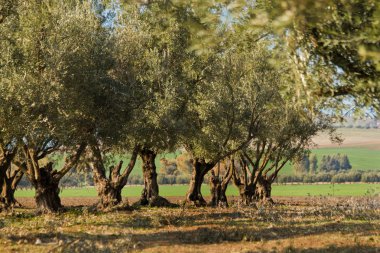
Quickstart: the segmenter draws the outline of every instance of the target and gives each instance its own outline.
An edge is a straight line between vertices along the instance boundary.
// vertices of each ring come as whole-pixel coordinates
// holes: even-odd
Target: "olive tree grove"
[[[37,208],[40,212],[56,212],[62,208],[59,193],[61,179],[84,159],[91,168],[99,200],[98,208],[102,210],[124,207],[122,192],[137,162],[141,159],[144,186],[138,205],[171,206],[168,200],[160,196],[156,167],[156,156],[184,149],[191,158],[192,171],[186,202],[198,206],[206,205],[201,189],[205,176],[211,171],[210,183],[212,191],[211,206],[228,206],[226,191],[231,180],[238,188],[242,201],[247,204],[257,200],[271,202],[271,186],[285,165],[308,151],[312,144],[311,138],[321,131],[331,131],[331,113],[353,106],[376,109],[379,102],[378,25],[375,21],[379,14],[379,4],[371,0],[343,1],[320,1],[326,5],[312,1],[157,1],[63,1],[41,0],[22,1],[0,0],[0,206],[8,209],[17,203],[13,195],[18,183],[24,175],[34,188]],[[309,14],[319,9],[326,22]],[[57,156],[65,156],[60,169],[54,161]],[[221,163],[225,174],[221,177]],[[129,157],[124,162],[120,157]]]

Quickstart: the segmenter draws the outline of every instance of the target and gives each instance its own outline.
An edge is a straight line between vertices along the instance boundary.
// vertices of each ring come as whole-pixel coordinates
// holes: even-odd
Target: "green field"
[[[156,165],[158,169],[159,170],[161,166],[160,159],[165,158],[169,160],[171,159],[175,159],[175,158],[182,153],[179,151],[174,153],[158,154],[155,160]],[[128,155],[116,155],[112,158],[108,160],[110,166],[112,164],[116,164],[121,160],[123,161],[125,166],[129,161],[130,159],[130,155],[126,154]],[[142,162],[139,156],[135,164],[133,171],[132,170],[131,175],[142,175]],[[59,169],[63,167],[63,162],[64,160],[62,156],[58,156],[51,158],[51,159],[55,161],[55,168]]]
[[[357,183],[355,184],[311,184],[289,185],[273,185],[273,196],[367,196],[380,196],[380,184],[363,184]],[[63,197],[96,197],[96,188],[68,188],[62,190],[61,195]],[[165,197],[174,196],[185,196],[188,186],[186,185],[162,185],[160,188],[160,195]],[[141,195],[142,186],[126,186],[123,191],[123,196],[130,197],[136,197]],[[15,194],[18,197],[34,197],[34,190],[17,190]],[[238,196],[238,192],[236,187],[228,187],[227,194],[228,195]],[[202,192],[205,196],[209,196],[210,193],[208,185],[203,185]]]
[[[324,148],[314,149],[310,152],[316,155],[319,161],[321,161],[323,155],[333,155],[338,153],[347,155],[350,161],[353,170],[361,170],[365,171],[372,170],[380,170],[380,150],[378,150],[362,147],[340,147],[336,148]],[[289,162],[282,170],[280,173],[282,175],[293,175],[294,171],[291,164]]]
[[[380,129],[367,129],[345,128],[340,128],[336,131],[342,136],[344,140],[341,146],[335,144],[331,144],[330,137],[326,134],[321,134],[314,139],[315,143],[322,145],[322,147],[311,150],[312,154],[315,154],[320,162],[323,155],[346,154],[350,161],[353,170],[361,170],[365,171],[372,170],[380,170]],[[176,152],[157,155],[156,160],[157,172],[159,172],[162,165],[160,161],[161,158],[165,158],[169,160],[175,159],[182,152],[178,151]],[[123,159],[124,164],[129,163],[130,155],[126,154],[127,155],[117,155],[112,159],[109,165],[114,164]],[[139,157],[131,174],[132,175],[142,175],[142,163]],[[289,163],[281,170],[280,175],[293,175],[294,171],[291,164]],[[56,156],[55,159],[56,168],[61,168],[63,164],[63,157]]]
[[[337,147],[333,148],[325,148],[313,149],[311,152],[316,155],[319,161],[321,160],[323,155],[346,154],[350,161],[353,170],[361,170],[365,171],[372,170],[380,170],[380,150],[372,149],[365,147]],[[167,159],[174,159],[180,153],[168,153],[168,154],[157,156],[156,160],[156,164],[158,171],[161,166],[160,160],[163,156]],[[132,175],[142,175],[142,164],[139,158],[136,163],[135,167],[131,174]],[[293,175],[294,171],[291,164],[289,162],[282,170],[280,173],[282,175]],[[124,159],[125,163],[130,159],[127,157],[115,157],[118,159]]]
[[[336,148],[321,148],[312,150],[312,154],[316,154],[319,162],[323,155],[346,154],[349,158],[353,170],[380,170],[380,150],[377,150],[364,147],[340,147]],[[160,159],[164,157],[169,160],[174,159],[181,153],[177,152],[178,153],[169,153],[157,156],[156,161],[156,165],[159,172],[161,166]],[[131,175],[142,175],[142,163],[140,157],[136,162],[136,163]],[[289,162],[282,170],[280,173],[282,175],[293,175],[294,171],[291,164]],[[127,155],[125,156],[115,156],[114,160],[116,164],[118,161],[123,160],[125,165],[129,160],[129,156]],[[59,159],[57,162],[57,166],[58,168],[62,167],[63,159]]]

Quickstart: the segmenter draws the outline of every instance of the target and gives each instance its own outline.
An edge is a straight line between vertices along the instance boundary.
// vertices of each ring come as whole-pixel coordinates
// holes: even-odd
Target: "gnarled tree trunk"
[[[270,179],[268,179],[264,176],[259,176],[257,182],[256,195],[258,200],[259,200],[266,203],[274,203],[271,197],[271,192],[272,188],[271,185],[272,183]]]
[[[0,212],[2,208],[7,209],[13,206],[16,202],[14,198],[14,190],[12,191],[10,187],[10,182],[9,178],[11,175],[11,163],[14,158],[16,154],[16,149],[14,149],[10,151],[5,149],[1,143],[0,146]]]
[[[234,176],[234,183],[238,188],[241,201],[246,205],[249,205],[255,201],[255,193],[256,185],[253,183],[244,184],[241,179]]]
[[[201,187],[204,180],[204,176],[213,168],[215,164],[213,163],[206,163],[204,159],[194,158],[192,164],[193,168],[191,181],[190,182],[190,186],[188,192],[187,191],[186,201],[195,205],[196,206],[203,206],[207,205],[207,203],[204,199],[201,192]]]
[[[142,160],[142,166],[144,181],[144,186],[139,203],[140,205],[161,206],[171,206],[171,203],[167,200],[159,195],[159,188],[157,180],[157,174],[156,169],[155,160],[157,153],[154,151],[147,148],[143,148],[140,152],[140,156]]]
[[[232,177],[233,170],[235,169],[234,166],[234,160],[232,159],[226,171],[225,176],[220,178],[219,175],[220,171],[219,164],[218,165],[218,171],[216,175],[215,174],[213,170],[211,171],[212,175],[211,174],[210,182],[211,200],[209,204],[212,206],[228,207],[228,203],[226,193],[227,188],[230,181]]]
[[[22,205],[15,199],[14,194],[18,184],[22,178],[22,177],[24,173],[21,169],[22,168],[19,168],[13,172],[9,170],[9,171],[4,179],[4,181],[3,185],[1,189],[1,195],[0,200],[3,205],[6,209],[10,207],[12,207],[18,204],[20,206]]]
[[[61,202],[59,195],[60,188],[58,187],[59,181],[55,180],[52,171],[52,163],[50,163],[45,167],[40,168],[40,179],[33,184],[35,188],[35,200],[37,207],[37,211],[43,213],[57,212],[62,207]]]
[[[142,168],[144,180],[144,188],[141,195],[140,201],[141,205],[147,205],[153,199],[158,197],[159,195],[159,189],[157,181],[156,165],[155,164],[156,152],[153,151],[146,148],[143,148],[140,152],[140,156],[142,160]]]
[[[98,208],[102,210],[109,210],[115,207],[124,208],[128,206],[120,206],[122,203],[122,195],[121,195],[123,187],[127,184],[128,178],[134,167],[137,157],[139,149],[139,146],[136,145],[132,154],[131,159],[128,165],[122,173],[120,173],[123,163],[121,160],[117,165],[110,168],[110,173],[108,179],[106,176],[106,172],[101,153],[99,146],[96,144],[91,146],[92,152],[92,159],[91,163],[94,175],[94,183],[96,187],[99,199]]]
[[[213,170],[211,171],[210,184],[211,200],[209,204],[209,205],[214,206],[218,206],[221,196],[221,181],[219,175],[215,175],[214,171]]]
[[[122,202],[122,198],[121,194],[122,188],[118,187],[110,182],[109,180],[99,179],[98,177],[94,177],[95,183],[97,189],[99,200],[98,208],[103,209],[111,208],[121,203]]]
[[[24,147],[24,151],[26,162],[21,165],[24,169],[31,183],[35,189],[35,199],[38,212],[44,213],[57,212],[62,207],[59,195],[60,190],[58,186],[61,179],[68,171],[76,166],[82,153],[86,147],[86,143],[81,143],[74,154],[67,157],[63,167],[58,171],[53,169],[53,163],[49,162],[45,167],[40,167],[38,161],[46,156],[48,152],[45,150],[38,148],[29,148],[25,143]]]
[[[233,177],[233,181],[236,187],[238,188],[241,201],[243,203],[246,205],[250,205],[252,203],[256,200],[256,182],[252,176],[251,174],[250,178],[248,174],[249,171],[246,163],[242,158],[240,161],[241,169],[243,173],[242,177],[238,177],[237,174],[236,168],[235,167],[232,173]]]

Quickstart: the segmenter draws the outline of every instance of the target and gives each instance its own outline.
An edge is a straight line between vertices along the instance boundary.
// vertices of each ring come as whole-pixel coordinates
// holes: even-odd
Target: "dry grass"
[[[300,198],[296,199],[280,198],[275,206],[256,205],[251,207],[243,207],[235,205],[227,209],[211,208],[144,208],[129,212],[100,213],[92,212],[86,207],[71,207],[63,214],[36,216],[31,209],[19,209],[9,214],[0,214],[0,252],[127,252],[131,251],[154,252],[316,252],[378,252],[380,245],[380,200],[376,198]]]

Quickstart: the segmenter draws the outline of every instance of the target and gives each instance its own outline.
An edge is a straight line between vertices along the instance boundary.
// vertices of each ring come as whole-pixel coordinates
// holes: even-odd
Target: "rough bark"
[[[268,164],[271,158],[272,151],[276,150],[272,142],[265,142],[257,143],[255,157],[255,159],[251,159],[251,158],[245,151],[240,159],[240,162],[242,170],[242,179],[237,178],[234,173],[234,183],[238,186],[241,198],[243,202],[248,205],[253,202],[258,201],[273,203],[273,201],[271,198],[271,185],[273,181],[278,172],[284,165],[287,161],[279,163],[279,159],[275,159],[275,160],[272,164]],[[275,172],[271,176],[267,176],[267,172],[275,168]],[[251,172],[248,163],[252,166],[252,170]]]
[[[12,174],[9,168],[9,170],[5,178],[4,177],[4,182],[1,189],[1,194],[0,201],[4,208],[6,209],[14,207],[16,205],[21,206],[21,204],[15,199],[14,194],[18,184],[22,177],[24,173],[21,169],[22,168],[17,168]]]
[[[233,181],[236,187],[238,188],[241,201],[243,203],[246,205],[249,205],[255,201],[255,192],[256,186],[254,183],[250,182],[247,184],[244,183],[244,179],[243,181],[242,178],[238,178],[234,172],[233,179],[234,177]]]
[[[59,186],[58,188],[59,181],[55,180],[53,176],[52,169],[52,163],[50,163],[45,167],[40,167],[40,177],[38,181],[33,185],[35,188],[35,199],[37,207],[37,211],[41,213],[45,213],[56,212],[62,207],[61,202],[59,195]]]
[[[142,166],[144,181],[144,186],[139,203],[140,205],[159,206],[171,206],[172,204],[166,199],[160,196],[159,195],[159,188],[157,180],[157,174],[156,169],[155,160],[157,153],[154,151],[147,148],[140,149],[140,156],[142,160]]]
[[[302,147],[303,141],[299,142],[297,145],[289,147],[285,142],[278,143],[271,140],[269,141],[265,141],[257,142],[255,152],[252,159],[247,152],[243,151],[243,155],[240,162],[244,163],[249,162],[253,169],[250,173],[250,183],[254,185],[253,193],[254,195],[253,200],[255,200],[267,203],[273,203],[271,196],[271,186],[280,171],[290,159],[292,159]],[[245,171],[249,171],[248,166],[244,165]],[[290,139],[286,141],[290,141]]]
[[[62,207],[59,195],[59,183],[62,178],[68,171],[76,166],[82,153],[86,147],[86,143],[81,143],[74,154],[71,155],[66,158],[64,165],[59,171],[53,169],[53,163],[49,162],[45,167],[40,167],[38,161],[46,156],[47,152],[46,150],[30,148],[26,145],[24,145],[24,153],[26,160],[26,162],[20,165],[24,167],[29,180],[35,189],[35,199],[38,212],[43,213],[57,212]],[[42,150],[42,153],[37,151]]]
[[[211,206],[217,207],[221,197],[221,180],[218,174],[216,176],[213,170],[211,171],[210,184],[211,200],[209,204]]]
[[[12,151],[6,150],[1,144],[0,149],[0,210],[3,209],[8,209],[14,206],[17,202],[14,197],[14,190],[11,189],[12,184],[11,171],[11,163],[14,158],[16,154],[16,149],[10,150]],[[17,185],[16,183],[15,186]]]
[[[272,187],[271,188],[272,182],[272,181],[264,176],[261,176],[258,178],[256,192],[257,199],[263,202],[268,203],[274,203],[271,197],[271,193]]]
[[[0,200],[0,211],[3,209],[8,209],[10,206],[8,201],[3,197],[5,185],[6,176],[6,172],[8,168],[9,167],[4,164],[5,163],[4,160],[6,159],[1,159],[0,162],[0,189],[1,193]]]
[[[136,145],[132,154],[130,161],[128,165],[122,173],[120,173],[123,163],[121,160],[116,166],[112,166],[110,169],[109,178],[106,177],[106,170],[104,165],[103,160],[99,146],[97,144],[91,146],[92,152],[92,161],[91,163],[94,175],[94,183],[96,187],[99,199],[98,209],[103,210],[110,210],[119,206],[121,208],[129,208],[128,205],[122,205],[122,198],[121,194],[123,187],[127,184],[128,178],[134,167],[137,157],[139,149],[139,146]]]
[[[190,182],[190,186],[188,192],[187,191],[186,201],[195,205],[196,206],[203,206],[207,205],[207,203],[204,199],[201,192],[201,187],[204,180],[204,176],[213,168],[215,164],[213,163],[206,163],[204,159],[194,158],[192,164],[193,169],[192,173],[192,177]]]
[[[149,204],[150,200],[158,197],[159,195],[159,189],[157,181],[156,165],[155,164],[156,152],[153,151],[146,148],[143,148],[140,152],[140,156],[142,160],[142,168],[144,180],[144,188],[142,192],[140,202],[143,206]]]
[[[234,169],[234,160],[232,159],[227,169],[224,177],[219,176],[220,172],[219,163],[218,166],[218,171],[216,175],[212,169],[211,174],[210,182],[211,200],[209,204],[212,206],[227,207],[228,207],[228,203],[226,193],[227,188],[230,181],[232,177],[232,172]]]
[[[103,210],[109,208],[111,208],[121,203],[122,202],[122,198],[121,194],[122,188],[118,187],[117,187],[111,183],[107,180],[97,179],[94,178],[97,189],[99,200],[98,208]]]

